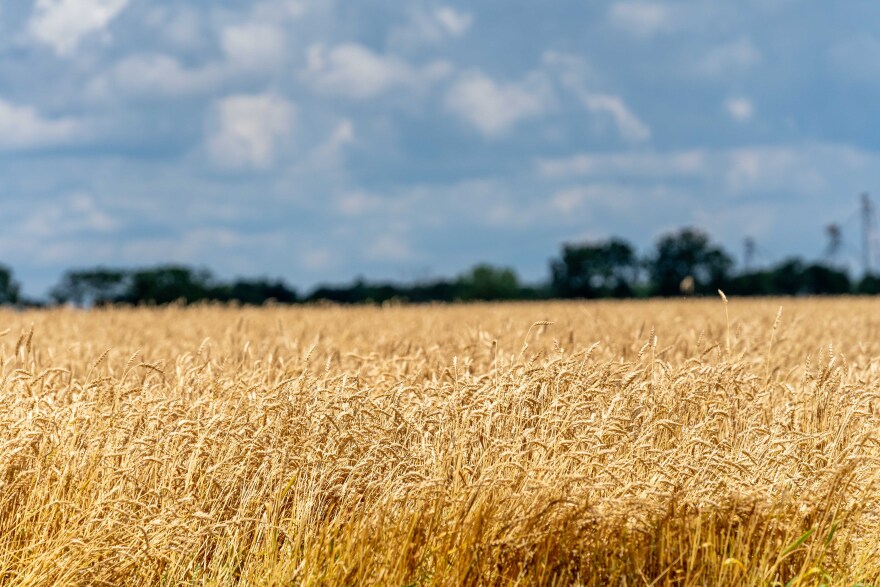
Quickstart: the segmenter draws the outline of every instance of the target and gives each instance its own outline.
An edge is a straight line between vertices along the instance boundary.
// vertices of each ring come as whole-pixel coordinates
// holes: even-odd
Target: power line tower
[[[828,243],[825,254],[827,262],[832,265],[837,265],[838,257],[843,244],[842,237],[842,231],[840,225],[836,223],[832,223],[827,226],[825,230],[828,239]]]
[[[744,268],[747,273],[751,271],[757,247],[755,239],[751,237],[746,237],[744,240],[744,250],[743,254]]]
[[[861,209],[863,240],[862,247],[864,275],[872,274],[873,270],[871,250],[873,242],[873,204],[868,193],[863,193],[861,197]]]

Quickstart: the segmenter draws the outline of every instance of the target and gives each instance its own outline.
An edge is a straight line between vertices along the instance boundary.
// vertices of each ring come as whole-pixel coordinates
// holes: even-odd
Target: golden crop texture
[[[846,585],[873,584],[880,576],[880,534],[878,473],[880,408],[880,302],[868,299],[716,300],[374,307],[162,308],[0,312],[0,559],[0,585]]]

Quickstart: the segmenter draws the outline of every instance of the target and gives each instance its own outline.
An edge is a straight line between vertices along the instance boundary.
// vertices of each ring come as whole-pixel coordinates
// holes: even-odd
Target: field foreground
[[[564,303],[419,307],[234,309],[217,307],[0,313],[0,583],[7,585],[760,585],[869,585],[880,579],[880,369],[880,300],[745,300],[684,302]]]

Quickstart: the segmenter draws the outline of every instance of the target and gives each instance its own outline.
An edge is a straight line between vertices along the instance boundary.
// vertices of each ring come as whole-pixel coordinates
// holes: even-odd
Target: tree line
[[[756,270],[737,269],[733,257],[701,230],[686,228],[661,236],[650,253],[640,256],[631,244],[619,238],[564,244],[558,256],[550,261],[548,281],[537,284],[523,284],[513,269],[483,263],[452,279],[442,278],[411,283],[371,282],[359,278],[346,285],[318,287],[304,295],[282,280],[254,279],[219,280],[209,271],[174,264],[134,269],[91,268],[67,271],[49,293],[49,301],[26,300],[9,267],[0,266],[0,304],[25,305],[69,304],[84,307],[118,304],[136,305],[145,304],[193,303],[210,301],[256,305],[267,303],[291,304],[326,301],[344,304],[381,303],[395,300],[410,303],[507,300],[636,298],[715,294],[718,289],[740,296],[796,295],[880,294],[880,275],[869,273],[854,281],[845,269],[826,263],[792,257],[774,265]]]

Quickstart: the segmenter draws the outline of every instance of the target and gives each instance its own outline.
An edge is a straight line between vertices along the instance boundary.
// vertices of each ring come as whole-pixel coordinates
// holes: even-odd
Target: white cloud
[[[300,258],[300,262],[305,268],[313,271],[326,269],[332,266],[335,260],[333,254],[328,249],[315,249],[301,254]]]
[[[226,74],[222,66],[209,66],[199,69],[189,69],[184,67],[173,57],[163,54],[137,54],[125,58],[114,65],[109,71],[90,82],[87,92],[93,97],[106,97],[113,90],[118,90],[126,94],[144,96],[179,96],[210,91],[222,81]]]
[[[561,85],[577,97],[589,112],[603,118],[610,118],[621,137],[628,141],[635,142],[645,141],[651,137],[651,128],[631,111],[622,98],[612,94],[595,91],[589,87],[598,83],[593,79],[597,77],[587,62],[581,56],[549,51],[542,56],[542,65],[554,75]]]
[[[389,46],[406,49],[442,42],[447,39],[461,37],[469,31],[474,21],[472,14],[460,11],[448,6],[440,6],[431,11],[420,8],[410,9],[409,22],[403,26],[393,28],[389,35]]]
[[[637,179],[639,185],[677,185],[677,180],[686,179],[687,185],[712,186],[712,191],[735,199],[739,194],[794,193],[800,197],[826,195],[831,186],[850,183],[848,177],[862,177],[871,168],[875,155],[844,145],[816,143],[781,146],[758,145],[726,149],[701,149],[660,153],[650,152],[625,152],[596,154],[582,153],[563,158],[537,160],[536,165],[539,175],[554,180],[578,179],[591,185],[599,185],[605,182],[623,180],[631,184]],[[574,205],[574,195],[562,191],[557,206]],[[708,188],[702,187],[695,192],[702,193]],[[837,193],[840,188],[833,188],[832,193]]]
[[[645,152],[631,153],[579,154],[564,158],[539,160],[537,166],[539,173],[543,176],[551,178],[583,177],[618,177],[623,176],[645,178],[665,178],[695,176],[704,172],[708,161],[708,154],[703,149],[665,153]]]
[[[379,209],[382,205],[382,199],[378,196],[359,190],[345,194],[337,201],[337,210],[345,216],[360,216],[372,211]]]
[[[367,247],[364,255],[366,259],[376,261],[405,261],[413,258],[414,254],[409,244],[405,239],[398,235],[387,234],[377,238],[371,243]]]
[[[542,66],[556,76],[563,86],[579,95],[586,92],[585,88],[598,83],[598,76],[589,62],[581,55],[572,54],[554,51],[545,51],[542,56]]]
[[[821,194],[825,195],[831,184],[828,180],[839,174],[846,174],[859,167],[862,160],[861,154],[849,148],[835,145],[795,145],[791,146],[754,146],[727,150],[720,155],[720,176],[724,178],[726,186],[732,193],[750,193],[772,191],[793,191],[802,196]]]
[[[169,6],[154,6],[144,15],[144,24],[151,28],[154,34],[167,44],[174,48],[186,50],[202,46],[208,36],[205,31],[205,23],[201,14],[192,8],[184,5],[176,4]]]
[[[675,20],[669,6],[660,2],[636,0],[626,0],[613,3],[609,9],[608,18],[615,27],[623,30],[637,37],[646,38],[674,30]]]
[[[21,224],[21,230],[32,237],[49,238],[70,234],[91,233],[105,233],[117,230],[121,223],[95,201],[89,193],[74,193],[49,205],[40,206]]]
[[[180,262],[190,263],[203,260],[209,256],[220,255],[229,270],[240,272],[252,271],[254,255],[263,253],[267,250],[277,250],[285,245],[284,235],[274,232],[249,233],[234,229],[205,226],[191,226],[174,235],[154,237],[134,237],[122,243],[114,257],[117,262],[135,263]]]
[[[272,22],[276,22],[287,19],[297,19],[303,16],[307,11],[306,1],[302,0],[267,0],[256,5],[253,12],[255,19]]]
[[[277,26],[265,23],[253,22],[225,28],[221,35],[221,44],[229,62],[234,66],[249,70],[260,70],[278,67],[285,62],[287,53],[286,38],[283,30]]]
[[[37,0],[29,24],[29,31],[34,38],[51,46],[60,55],[65,56],[74,52],[82,39],[88,35],[103,30],[128,4],[130,0]]]
[[[582,96],[582,100],[589,113],[608,115],[612,120],[621,136],[626,140],[633,142],[640,142],[648,140],[651,136],[651,129],[631,111],[620,97],[606,94],[600,94],[587,92]]]
[[[549,91],[539,79],[527,80],[522,83],[500,83],[480,72],[470,72],[460,76],[448,90],[445,100],[447,108],[460,117],[488,138],[498,137],[523,120],[539,116],[547,109],[549,102]]]
[[[720,45],[709,50],[698,61],[696,67],[697,73],[711,77],[727,76],[742,73],[756,66],[761,60],[761,53],[751,40],[747,39],[740,40]]]
[[[453,36],[460,36],[464,34],[471,28],[474,20],[471,14],[458,11],[451,7],[443,6],[436,9],[434,13],[436,20],[440,23],[447,33]]]
[[[754,111],[754,105],[749,99],[741,97],[731,97],[724,101],[724,108],[733,119],[739,122],[744,122],[752,118]]]
[[[568,214],[577,210],[583,202],[584,198],[584,191],[580,188],[569,188],[556,193],[551,198],[551,207],[563,214]]]
[[[88,85],[87,92],[90,97],[101,99],[112,98],[115,90],[127,95],[176,97],[214,91],[225,82],[245,74],[264,73],[268,70],[279,69],[286,61],[286,40],[283,30],[273,25],[251,22],[240,25],[227,27],[221,31],[220,40],[226,58],[196,68],[186,67],[173,56],[163,53],[146,53],[130,55],[120,60],[107,71],[94,78]]]
[[[37,148],[61,145],[71,142],[83,129],[82,123],[72,118],[63,118],[51,119],[43,117],[34,107],[18,105],[0,99],[0,150],[28,150]]]
[[[273,94],[230,96],[219,101],[216,105],[216,126],[209,138],[207,146],[209,154],[218,166],[236,169],[260,169],[269,167],[274,162],[277,148],[288,140],[292,132],[295,114],[295,106],[286,100]]]
[[[310,155],[310,163],[315,167],[325,167],[330,166],[337,162],[345,147],[354,143],[356,139],[355,128],[353,123],[347,119],[342,119],[335,127],[325,141],[318,146]]]
[[[320,92],[358,99],[365,99],[374,97],[395,88],[406,87],[416,88],[431,83],[448,75],[451,67],[443,62],[433,62],[418,72],[399,58],[392,55],[380,55],[361,45],[352,43],[346,43],[327,50],[323,45],[312,45],[308,51],[305,78]]]
[[[534,209],[531,214],[538,217],[542,212],[549,211],[557,221],[563,220],[572,221],[572,214],[586,208],[593,212],[602,211],[603,214],[611,214],[621,217],[627,217],[637,213],[638,209],[648,200],[665,200],[667,204],[672,204],[669,192],[661,187],[656,186],[636,187],[617,182],[599,182],[583,185],[577,185],[564,188],[554,193],[549,200],[549,210]]]

